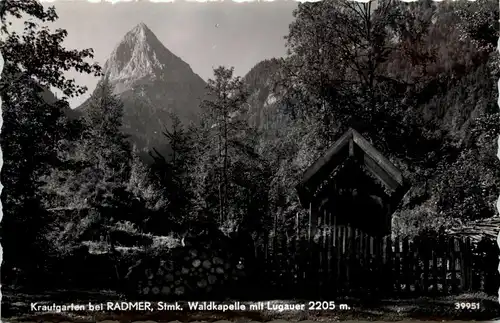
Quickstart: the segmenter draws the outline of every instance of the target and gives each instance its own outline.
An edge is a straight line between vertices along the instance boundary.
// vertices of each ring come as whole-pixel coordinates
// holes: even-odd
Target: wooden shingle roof
[[[331,173],[348,159],[353,159],[366,167],[386,188],[393,195],[400,195],[401,191],[406,191],[406,186],[401,171],[398,169],[360,134],[355,130],[351,128],[331,146],[324,155],[320,158],[304,172],[302,179],[296,187],[301,204],[307,208],[314,197],[315,193],[322,181],[329,177]]]

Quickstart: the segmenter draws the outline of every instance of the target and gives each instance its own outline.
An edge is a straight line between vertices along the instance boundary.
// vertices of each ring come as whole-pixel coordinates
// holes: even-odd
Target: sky
[[[43,2],[47,6],[55,6],[59,19],[55,23],[50,24],[50,28],[65,28],[68,32],[68,36],[64,44],[67,48],[76,49],[93,48],[96,61],[102,65],[123,36],[138,23],[144,22],[167,48],[190,65],[194,72],[206,80],[212,76],[212,69],[221,65],[234,67],[236,75],[242,76],[260,61],[268,58],[284,56],[286,52],[284,37],[287,33],[289,24],[293,21],[292,11],[298,6],[296,1],[250,2],[241,3],[233,2],[212,2],[208,3],[180,1],[172,2],[159,2],[143,1],[112,3],[108,2],[94,3],[87,1],[76,0],[69,1],[60,0],[53,2]],[[87,86],[89,90],[86,95],[70,100],[71,107],[76,107],[86,99],[97,83],[97,79],[91,76],[74,73],[67,74],[76,80],[78,84]]]

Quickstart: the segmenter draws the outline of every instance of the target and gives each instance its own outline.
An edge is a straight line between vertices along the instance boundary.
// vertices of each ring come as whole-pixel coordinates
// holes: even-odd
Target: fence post
[[[402,282],[404,282],[405,287],[404,290],[405,294],[410,292],[410,286],[411,276],[410,270],[411,256],[409,248],[409,244],[408,237],[404,237],[402,243],[402,258],[401,260],[403,277]]]
[[[355,266],[356,260],[356,238],[355,233],[352,226],[350,224],[348,227],[348,242],[349,240],[347,255],[348,263],[348,267],[346,273],[346,279],[348,283],[350,290],[351,293],[356,292],[357,286],[355,286],[356,279],[354,278],[353,280],[353,266]]]
[[[460,246],[460,255],[461,277],[461,287],[462,291],[469,291],[471,286],[472,279],[471,270],[471,264],[472,258],[471,256],[472,252],[471,247],[470,238],[467,237],[466,239],[461,241]]]
[[[393,281],[394,277],[393,272],[393,259],[392,244],[392,240],[390,235],[388,235],[385,239],[385,261],[384,265],[385,269],[384,282],[385,286],[385,290],[389,295],[392,294],[394,287]]]
[[[381,283],[380,279],[377,279],[381,276],[382,272],[381,267],[382,260],[381,262],[382,248],[382,241],[381,237],[377,236],[374,239],[374,252],[372,256],[373,258],[372,266],[373,270],[373,276],[372,276],[374,280],[373,282],[374,292],[378,294],[380,291],[381,287]]]
[[[327,250],[327,271],[326,284],[328,289],[327,296],[332,296],[331,294],[332,290],[331,269],[332,271],[331,265],[332,255],[331,250],[332,248],[331,233],[332,227],[331,229],[332,221],[331,214],[332,213],[328,212],[327,229],[327,233],[325,241],[326,246]]]
[[[341,279],[340,277],[341,273],[341,247],[339,241],[340,241],[339,234],[339,227],[335,225],[335,233],[334,231],[335,239],[335,256],[336,260],[335,273],[335,286],[338,294],[339,291],[340,293],[341,287],[340,289]]]
[[[370,274],[369,276],[370,270],[370,266],[371,246],[371,238],[368,234],[364,233],[364,248],[362,256],[363,256],[363,260],[364,264],[362,269],[364,274],[363,275],[364,288],[368,287],[369,286]]]
[[[442,274],[443,278],[442,285],[443,292],[445,295],[448,294],[448,287],[447,276],[448,272],[447,268],[448,264],[448,251],[447,253],[448,247],[447,242],[445,238],[444,237],[440,237],[440,245],[442,257]]]
[[[456,240],[453,236],[449,239],[449,243],[450,263],[450,267],[449,269],[451,273],[451,293],[456,293],[457,291],[456,268]]]
[[[426,295],[429,291],[429,275],[430,271],[429,264],[431,256],[429,248],[429,244],[427,239],[423,240],[422,238],[420,241],[420,253],[423,257],[423,278],[422,280],[423,290]]]
[[[401,288],[400,281],[400,274],[401,270],[400,265],[400,242],[399,237],[395,237],[394,242],[394,281],[396,289],[396,292],[399,293]]]
[[[317,267],[315,271],[315,282],[317,286],[317,291],[319,295],[323,295],[323,283],[324,267],[323,269],[324,263],[324,248],[323,248],[325,236],[324,235],[324,231],[323,226],[319,228],[320,232],[319,233],[319,237],[317,245],[317,251],[318,251],[315,257],[317,257]]]
[[[290,259],[288,252],[288,246],[289,244],[287,236],[283,233],[280,237],[279,242],[280,240],[278,256],[280,260],[280,289],[285,290],[288,294],[289,292],[287,288],[288,282],[293,281],[288,277],[292,276],[289,274],[293,271],[289,269],[291,268]]]
[[[412,242],[411,249],[413,255],[414,263],[414,277],[413,281],[415,285],[415,293],[420,294],[422,287],[420,283],[421,273],[422,272],[421,267],[421,261],[420,257],[419,248],[420,244],[418,239],[414,239]]]

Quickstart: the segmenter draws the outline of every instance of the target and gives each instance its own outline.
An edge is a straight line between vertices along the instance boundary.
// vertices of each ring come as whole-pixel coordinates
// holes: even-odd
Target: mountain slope
[[[250,124],[255,127],[261,129],[266,129],[278,122],[281,114],[279,110],[278,99],[279,95],[275,91],[275,76],[278,71],[280,65],[278,60],[273,58],[259,62],[243,77],[243,80],[248,87],[249,93],[249,97],[248,101],[249,105],[248,118]]]
[[[205,94],[205,82],[196,74],[192,70],[188,64],[167,49],[144,23],[140,23],[125,35],[112,52],[103,67],[103,73],[108,76],[115,93],[124,102],[124,119],[123,126],[124,132],[130,136],[132,141],[140,151],[145,152],[156,148],[165,153],[165,139],[162,133],[170,124],[169,112],[175,112],[185,125],[197,119],[200,103]],[[86,102],[78,110],[85,111]]]

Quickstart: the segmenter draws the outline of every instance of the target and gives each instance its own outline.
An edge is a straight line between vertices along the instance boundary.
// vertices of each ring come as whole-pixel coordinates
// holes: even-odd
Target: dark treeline
[[[82,73],[100,75],[100,66],[87,62],[93,58],[92,49],[79,51],[64,48],[65,30],[51,31],[41,25],[58,19],[56,13],[32,0],[9,0],[3,2],[1,47],[4,63],[0,86],[3,115],[1,142],[4,162],[1,173],[3,214],[1,239],[4,249],[3,282],[11,284],[14,272],[20,271],[28,279],[48,270],[50,261],[88,242],[116,244],[119,239],[110,232],[119,232],[133,236],[182,238],[188,233],[214,227],[228,235],[245,233],[257,243],[266,235],[276,230],[291,235],[301,231],[295,227],[297,215],[303,214],[294,187],[302,173],[335,140],[350,127],[357,129],[400,168],[412,184],[412,189],[395,214],[394,231],[403,234],[416,234],[422,231],[442,229],[469,221],[494,216],[500,176],[496,155],[496,139],[499,134],[498,94],[499,60],[495,49],[498,38],[498,4],[491,0],[442,2],[422,1],[409,3],[385,0],[363,3],[334,0],[299,4],[286,39],[289,54],[285,58],[268,60],[257,64],[244,78],[234,77],[232,68],[218,67],[207,85],[208,99],[203,102],[201,122],[185,125],[173,113],[163,136],[171,152],[165,156],[152,149],[153,163],[143,163],[135,149],[121,132],[122,104],[105,77],[91,97],[84,117],[75,120],[65,99],[55,98],[48,89],[55,86],[70,98],[86,91],[64,76],[64,72],[73,68]],[[23,34],[12,33],[8,23],[14,19],[26,19]]]

